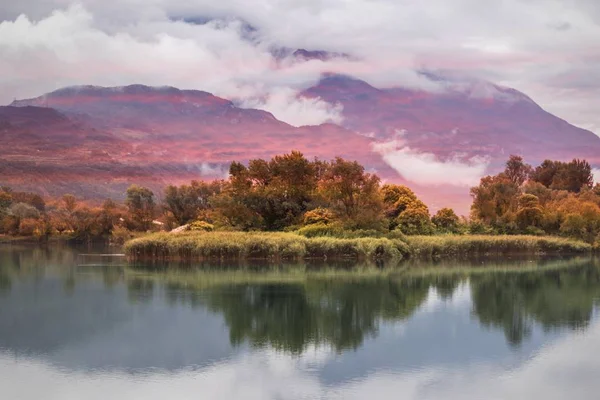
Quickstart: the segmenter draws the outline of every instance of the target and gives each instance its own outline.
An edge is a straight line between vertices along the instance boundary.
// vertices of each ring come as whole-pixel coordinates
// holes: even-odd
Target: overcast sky
[[[279,118],[298,125],[339,118],[340,108],[318,101],[298,101],[295,96],[298,91],[315,83],[322,71],[348,72],[378,87],[405,86],[436,90],[435,84],[414,73],[416,69],[443,70],[487,80],[523,91],[549,111],[577,125],[600,134],[600,0],[590,0],[217,0],[10,0],[0,0],[0,104],[7,104],[15,98],[33,97],[64,86],[88,84],[111,86],[137,83],[207,90],[223,97],[234,98],[247,105],[267,109]],[[326,62],[295,63],[275,60],[271,51],[278,48],[324,50],[351,54],[354,59]]]

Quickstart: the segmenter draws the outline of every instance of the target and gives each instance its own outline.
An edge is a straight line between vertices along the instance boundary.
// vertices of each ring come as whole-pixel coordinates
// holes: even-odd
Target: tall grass
[[[131,240],[125,244],[125,251],[132,261],[154,260],[159,261],[246,260],[258,259],[279,260],[372,260],[392,260],[397,261],[408,258],[419,259],[486,257],[526,255],[551,255],[591,253],[592,247],[587,243],[558,237],[466,235],[408,236],[404,240],[386,237],[367,237],[345,238],[326,236],[307,237],[294,233],[244,232],[186,232],[178,234],[158,233]]]
[[[321,259],[344,259],[369,260],[401,259],[409,254],[407,245],[402,240],[383,238],[360,238],[344,239],[328,237],[308,238],[292,233],[240,232],[188,232],[179,234],[157,233],[126,242],[125,250],[130,259],[135,260],[153,259],[166,260],[242,259],[273,259],[296,260],[316,258]]]
[[[413,257],[423,259],[449,257],[454,258],[481,256],[498,256],[532,254],[572,254],[589,253],[592,249],[591,245],[584,242],[558,237],[517,236],[499,235],[494,236],[490,235],[442,235],[438,236],[410,236],[406,238]]]
[[[317,224],[307,225],[297,230],[296,233],[307,238],[322,237],[328,237],[348,239],[369,237],[372,238],[378,238],[399,239],[405,241],[406,236],[400,231],[396,230],[388,232],[384,232],[372,229],[363,229],[353,230],[345,229],[342,225],[336,224],[327,224],[319,223]]]

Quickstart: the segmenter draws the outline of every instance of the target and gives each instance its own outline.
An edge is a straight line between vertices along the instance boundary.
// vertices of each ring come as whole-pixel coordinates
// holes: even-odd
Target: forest
[[[247,165],[237,162],[231,163],[228,179],[209,181],[194,181],[184,185],[166,187],[159,200],[150,189],[136,185],[129,186],[122,204],[109,199],[98,205],[66,193],[62,198],[43,199],[39,194],[15,191],[5,186],[0,187],[0,235],[7,237],[34,237],[43,240],[53,237],[63,237],[84,242],[105,237],[119,244],[148,232],[167,231],[294,232],[308,238],[326,236],[343,238],[426,235],[546,235],[576,239],[596,246],[600,246],[600,184],[594,185],[591,165],[583,159],[566,162],[547,160],[534,168],[517,155],[510,156],[504,171],[496,175],[483,177],[478,186],[470,188],[473,200],[470,216],[458,216],[451,208],[442,208],[433,214],[411,189],[404,185],[383,184],[378,176],[368,172],[359,163],[338,157],[330,161],[310,160],[297,150],[268,160],[252,159]]]

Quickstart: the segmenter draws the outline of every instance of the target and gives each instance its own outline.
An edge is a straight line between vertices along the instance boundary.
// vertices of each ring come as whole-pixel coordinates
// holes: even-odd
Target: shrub
[[[344,233],[344,230],[342,226],[338,224],[334,224],[314,223],[301,228],[296,232],[300,235],[309,238],[326,236],[333,237],[342,237]]]
[[[546,235],[545,231],[535,226],[527,226],[529,227],[525,228],[524,233],[527,235],[539,236],[543,236]]]
[[[402,232],[408,235],[426,235],[433,234],[434,228],[427,209],[422,207],[409,207],[400,214],[396,219],[397,226]]]
[[[24,203],[16,203],[11,205],[9,209],[9,213],[19,219],[19,220],[24,219],[36,219],[40,217],[40,213],[38,209],[31,205]]]
[[[486,225],[483,221],[476,219],[469,221],[467,228],[469,234],[474,235],[490,235],[495,233],[492,227]]]
[[[199,231],[210,232],[214,230],[214,225],[211,224],[207,222],[203,221],[199,220],[201,221],[196,221],[191,223],[189,226],[188,230],[193,231]]]
[[[305,225],[322,224],[326,225],[333,221],[335,217],[333,212],[325,208],[319,207],[312,210],[308,211],[304,214],[303,219],[303,224]]]
[[[134,234],[126,228],[122,226],[116,226],[112,228],[111,237],[111,241],[116,244],[121,245],[123,245],[125,242],[134,238]]]
[[[406,242],[406,235],[399,229],[394,229],[385,234],[385,238],[386,237],[389,239],[396,240],[400,240],[404,242]]]
[[[2,233],[11,234],[17,234],[19,230],[19,219],[13,216],[6,216],[0,221],[2,225],[1,228]]]
[[[32,236],[37,233],[36,232],[38,229],[38,224],[37,220],[31,218],[25,219],[24,219],[20,221],[19,228],[19,235],[24,236]]]
[[[441,208],[431,219],[432,222],[440,232],[447,233],[457,233],[459,229],[459,218],[452,209],[448,208]]]

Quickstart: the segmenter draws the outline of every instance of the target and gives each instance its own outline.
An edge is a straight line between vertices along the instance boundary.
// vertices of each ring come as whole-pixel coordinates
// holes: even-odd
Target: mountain
[[[87,86],[62,89],[35,99],[16,101],[0,113],[0,126],[5,126],[2,137],[11,138],[13,146],[0,148],[1,167],[4,173],[2,183],[55,195],[70,191],[86,197],[99,197],[95,181],[105,186],[107,194],[122,193],[125,182],[135,182],[149,186],[156,190],[169,183],[181,183],[200,178],[212,179],[225,176],[230,162],[234,160],[246,161],[253,158],[266,158],[295,149],[302,151],[308,156],[329,159],[336,155],[358,160],[381,170],[394,174],[377,154],[370,151],[370,139],[333,124],[297,128],[280,121],[266,111],[238,108],[231,102],[205,92],[131,85],[126,87],[108,88]],[[22,135],[16,122],[22,113],[29,113],[31,121],[39,121],[38,126],[28,125],[29,136]],[[47,134],[44,144],[27,138]],[[11,159],[24,161],[16,164],[10,163]],[[91,169],[98,170],[96,179]],[[29,180],[30,176],[45,178]],[[70,173],[78,176],[67,176],[67,169]]]
[[[253,158],[266,158],[295,149],[302,151],[309,157],[328,159],[338,156],[357,160],[389,182],[408,183],[434,210],[449,205],[466,215],[470,202],[468,186],[475,183],[481,174],[497,172],[510,154],[522,154],[529,163],[538,163],[546,158],[565,160],[584,158],[600,166],[600,137],[574,126],[544,110],[525,94],[487,82],[450,80],[432,75],[428,77],[440,87],[430,92],[401,88],[376,88],[363,81],[342,75],[326,75],[314,86],[299,95],[342,105],[344,118],[341,126],[330,124],[315,126],[293,127],[260,110],[240,108],[230,101],[205,92],[167,87],[156,88],[139,85],[111,88],[89,86],[65,88],[34,99],[20,100],[0,109],[0,131],[4,146],[0,147],[1,183],[53,195],[69,192],[89,198],[122,197],[128,183],[139,183],[160,191],[165,184],[187,182],[192,179],[211,179],[225,176],[231,160],[246,161]]]
[[[0,183],[20,189],[39,192],[45,195],[58,195],[71,192],[93,198],[118,197],[127,186],[127,182],[132,176],[141,176],[144,172],[136,169],[123,158],[126,154],[134,152],[133,147],[127,142],[106,131],[96,129],[74,120],[54,109],[29,106],[24,107],[0,107],[0,134],[3,144],[0,148]],[[148,174],[149,181],[154,179],[152,175]]]
[[[526,95],[513,89],[503,87],[482,81],[460,82],[442,81],[442,89],[437,92],[429,92],[399,88],[378,89],[361,80],[339,75],[325,76],[316,86],[308,89],[301,94],[306,97],[320,98],[330,103],[343,105],[344,127],[383,140],[394,138],[400,134],[406,146],[420,152],[432,153],[442,160],[453,158],[458,155],[465,159],[475,156],[490,156],[493,168],[498,168],[512,154],[521,154],[531,163],[538,163],[547,158],[569,160],[575,157],[583,158],[600,165],[600,138],[593,133],[574,126],[544,110]]]

